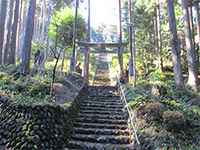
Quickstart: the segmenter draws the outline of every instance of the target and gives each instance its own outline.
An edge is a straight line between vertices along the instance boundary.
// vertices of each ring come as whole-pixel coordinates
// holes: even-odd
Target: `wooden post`
[[[118,59],[120,67],[120,75],[123,76],[124,75],[123,62],[123,58],[122,45],[121,47],[122,43],[122,24],[121,9],[121,0],[119,0],[119,41],[120,45],[118,49]]]
[[[89,59],[90,51],[89,47],[86,47],[86,50],[84,52],[84,69],[83,74],[84,78],[88,83],[89,81]],[[87,36],[87,41],[90,42],[90,0],[88,0],[88,27],[87,31],[88,29]]]
[[[77,29],[78,21],[77,23],[78,18],[78,14],[79,0],[76,0],[75,17],[73,31],[73,50],[70,66],[70,70],[71,72],[75,71],[76,61],[76,43],[77,33]]]

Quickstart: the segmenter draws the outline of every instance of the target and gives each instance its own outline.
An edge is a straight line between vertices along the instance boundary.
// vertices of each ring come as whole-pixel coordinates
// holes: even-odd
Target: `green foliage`
[[[16,70],[11,67],[9,67],[7,69],[3,68],[9,73],[4,72],[0,72],[0,93],[1,95],[4,94],[9,96],[14,103],[32,105],[30,104],[40,103],[44,103],[51,102],[52,100],[52,98],[50,96],[50,81],[47,77],[47,79],[38,79],[38,77],[20,77],[16,79],[15,78],[13,74],[14,73],[8,74],[13,71],[12,70]],[[11,69],[10,71],[9,68]]]
[[[9,74],[9,75],[13,74],[17,72],[19,68],[19,66],[13,65],[9,65],[3,66],[4,65],[0,66],[0,72]]]
[[[38,50],[42,51],[46,50],[46,45],[43,44],[38,42],[32,42],[32,50],[31,48],[32,54],[35,54]]]
[[[144,84],[142,84],[138,85],[138,86],[134,88],[126,85],[123,87],[125,91],[125,95],[127,99],[127,101],[129,102],[129,106],[132,108],[135,108],[149,101],[150,99],[150,95],[147,89],[148,89],[148,85]]]
[[[72,43],[73,35],[73,27],[75,19],[73,12],[71,8],[65,7],[67,8],[60,9],[59,11],[55,11],[53,17],[52,16],[52,21],[49,27],[49,37],[54,40],[56,39],[56,34],[58,37],[58,43],[63,47],[71,47],[73,42]],[[78,15],[78,20],[77,18],[78,23],[77,32],[77,39],[79,40],[84,37],[85,31],[85,22],[81,15]]]
[[[124,85],[125,94],[128,101],[128,105],[135,110],[137,118],[135,123],[138,125],[138,133],[142,135],[140,141],[149,141],[147,143],[153,147],[159,147],[159,149],[166,147],[174,149],[181,149],[185,150],[192,149],[196,150],[200,148],[200,143],[194,139],[199,139],[200,125],[200,106],[191,106],[189,107],[188,103],[192,98],[197,96],[197,94],[190,91],[191,90],[185,89],[179,90],[175,88],[175,85],[173,81],[173,77],[171,73],[162,73],[157,70],[151,73],[145,79],[141,78],[137,82],[137,86],[133,87],[129,85]],[[156,97],[152,94],[152,87],[163,87],[166,91],[162,93]],[[157,108],[155,104],[160,104],[161,108],[161,113],[160,117],[155,120],[150,118],[155,118],[154,114],[158,114]],[[144,146],[146,142],[144,142]]]
[[[155,70],[154,72],[150,73],[149,78],[149,80],[153,82],[158,81],[164,81],[165,80],[165,76],[164,73],[159,70]]]

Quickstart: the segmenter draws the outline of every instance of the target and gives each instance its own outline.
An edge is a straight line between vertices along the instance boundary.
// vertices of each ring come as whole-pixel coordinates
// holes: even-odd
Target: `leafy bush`
[[[43,44],[38,42],[33,42],[32,45],[32,47],[31,51],[34,55],[38,50],[42,51],[46,49],[46,45]]]
[[[153,82],[154,81],[165,81],[166,76],[165,75],[164,73],[159,70],[155,70],[155,71],[150,73],[149,78],[149,80]]]

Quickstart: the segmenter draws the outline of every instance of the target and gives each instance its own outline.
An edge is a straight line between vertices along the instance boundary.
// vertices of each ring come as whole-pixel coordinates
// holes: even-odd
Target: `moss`
[[[63,149],[67,143],[67,140],[71,131],[72,125],[72,117],[76,115],[77,105],[73,105],[73,109],[71,104],[68,108],[57,105],[37,105],[31,106],[23,105],[9,104],[9,107],[4,108],[0,116],[0,137],[6,139],[4,143],[1,143],[2,146],[8,145],[12,149],[27,149],[31,148],[46,149]],[[47,143],[44,145],[41,143]]]

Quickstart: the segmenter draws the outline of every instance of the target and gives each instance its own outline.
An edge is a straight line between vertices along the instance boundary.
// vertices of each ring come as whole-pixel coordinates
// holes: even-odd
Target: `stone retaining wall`
[[[10,150],[62,150],[66,146],[72,127],[72,123],[73,119],[77,114],[79,110],[79,99],[85,92],[85,87],[84,85],[79,94],[72,103],[68,107],[56,104],[50,104],[27,106],[13,104],[8,101],[2,100],[0,106],[0,150],[4,150],[6,148]]]

